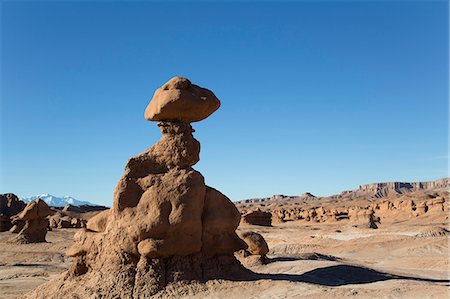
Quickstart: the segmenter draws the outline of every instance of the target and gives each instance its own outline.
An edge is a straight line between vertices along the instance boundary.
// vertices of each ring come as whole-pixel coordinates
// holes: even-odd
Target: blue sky
[[[155,89],[175,75],[187,76],[195,83],[213,90],[222,102],[222,107],[207,120],[194,124],[196,138],[202,143],[201,160],[195,167],[205,175],[206,183],[220,190],[234,200],[278,194],[296,195],[307,191],[317,195],[334,194],[370,182],[432,180],[448,176],[448,3],[444,1],[358,2],[202,2],[2,2],[1,180],[0,193],[13,192],[22,197],[42,193],[73,196],[78,199],[110,205],[114,189],[128,158],[145,150],[161,137],[155,123],[144,120],[143,112]]]

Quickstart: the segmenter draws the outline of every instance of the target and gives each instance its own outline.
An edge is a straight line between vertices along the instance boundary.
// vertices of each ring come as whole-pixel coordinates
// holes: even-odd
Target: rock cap
[[[190,122],[195,122],[200,121],[208,117],[220,107],[220,102],[213,92],[209,90],[193,84],[187,78],[176,76],[170,80],[161,87],[156,90],[152,98],[145,111],[144,117],[148,120],[153,121]]]

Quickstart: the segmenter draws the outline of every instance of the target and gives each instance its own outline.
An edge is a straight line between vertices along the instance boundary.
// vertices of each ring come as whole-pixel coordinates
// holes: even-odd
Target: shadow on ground
[[[315,269],[300,275],[301,274],[262,274],[254,273],[249,280],[258,280],[262,279],[277,280],[283,280],[293,282],[303,282],[316,284],[326,286],[339,286],[353,284],[363,284],[394,279],[405,280],[410,280],[422,282],[445,283],[449,286],[450,280],[444,280],[424,278],[403,276],[380,272],[373,269],[358,266],[348,265],[334,265],[326,267]]]
[[[330,255],[321,254],[319,253],[314,252],[312,253],[307,253],[292,257],[280,257],[280,256],[267,259],[267,263],[276,262],[293,261],[304,260],[308,260],[329,261],[341,261],[341,258]]]

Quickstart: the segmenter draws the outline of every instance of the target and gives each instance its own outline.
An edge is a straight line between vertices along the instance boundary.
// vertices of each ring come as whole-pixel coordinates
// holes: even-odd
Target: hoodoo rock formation
[[[51,209],[45,202],[40,199],[37,199],[28,203],[22,212],[12,217],[12,221],[16,226],[21,228],[17,236],[10,240],[10,242],[21,243],[31,243],[46,242],[45,237],[49,226],[49,222],[46,217],[52,213]]]
[[[11,216],[15,215],[22,211],[25,207],[27,205],[14,194],[8,193],[6,194],[0,194],[0,232],[10,230],[13,226],[11,219]]]
[[[231,201],[223,194],[205,184],[203,176],[191,167],[199,161],[200,143],[191,135],[194,131],[190,122],[203,120],[219,108],[220,102],[211,91],[192,84],[187,78],[175,77],[156,91],[145,112],[147,120],[158,121],[163,137],[154,145],[143,153],[129,159],[125,171],[114,192],[114,201],[111,210],[102,212],[87,222],[87,228],[75,234],[75,243],[66,253],[75,260],[68,272],[56,280],[48,283],[29,296],[35,298],[67,298],[74,294],[81,298],[87,297],[122,298],[149,298],[171,282],[187,280],[203,281],[216,278],[230,278],[238,276],[246,271],[233,255],[235,251],[246,248],[246,243],[238,237],[235,231],[240,221],[240,213]]]

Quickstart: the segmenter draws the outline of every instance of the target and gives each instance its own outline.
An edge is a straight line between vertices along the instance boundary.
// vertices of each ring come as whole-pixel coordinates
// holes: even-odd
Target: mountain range
[[[36,199],[39,198],[44,201],[50,206],[59,207],[63,207],[70,204],[71,205],[75,206],[86,205],[96,206],[97,205],[87,201],[81,201],[69,196],[58,197],[50,194],[40,194],[33,196],[24,198],[20,198],[27,203]]]

